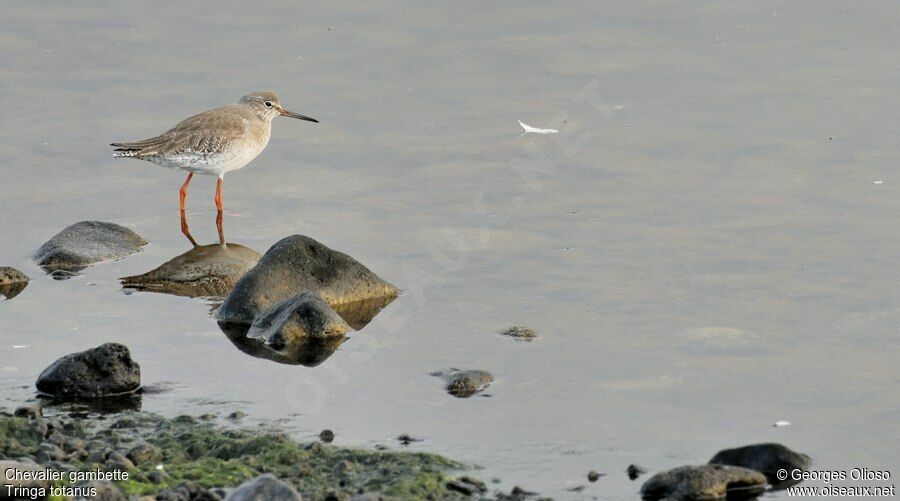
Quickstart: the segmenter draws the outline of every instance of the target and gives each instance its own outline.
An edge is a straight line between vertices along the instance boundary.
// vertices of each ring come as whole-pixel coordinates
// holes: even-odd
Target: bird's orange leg
[[[217,181],[215,200],[216,206],[219,212],[223,211],[222,190],[223,182],[223,178],[219,177]]]
[[[198,246],[197,242],[194,240],[189,231],[188,225],[186,217],[186,210],[180,210],[181,224],[181,230],[183,234],[184,234],[194,247]]]
[[[217,211],[216,224],[221,248],[222,247],[226,247],[226,243],[224,235],[222,221],[223,223],[223,211]]]
[[[180,190],[179,195],[179,207],[182,212],[186,211],[185,210],[185,204],[187,193],[188,186],[192,178],[193,174],[191,171],[188,175]]]
[[[189,173],[179,192],[179,203],[180,213],[181,231],[188,239],[194,247],[197,247],[198,245],[189,232],[186,216],[185,206],[185,202],[187,194],[187,190],[189,183],[192,179],[193,173]]]

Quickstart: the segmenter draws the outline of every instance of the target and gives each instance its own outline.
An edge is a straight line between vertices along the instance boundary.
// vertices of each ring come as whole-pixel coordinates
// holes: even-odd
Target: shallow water
[[[634,496],[640,485],[624,476],[626,465],[636,462],[651,471],[708,460],[718,449],[773,440],[811,455],[819,469],[860,468],[898,470],[897,328],[900,306],[900,178],[896,177],[900,12],[892,2],[749,2],[745,3],[449,4],[445,6],[372,2],[364,6],[218,2],[215,11],[198,2],[159,9],[134,5],[5,3],[0,28],[0,187],[0,265],[16,266],[34,279],[20,295],[0,305],[0,402],[10,407],[34,395],[33,381],[42,368],[63,354],[115,340],[128,345],[141,365],[145,384],[167,383],[167,391],[144,396],[142,408],[170,415],[242,409],[256,419],[279,419],[306,439],[332,428],[338,445],[396,444],[401,432],[425,439],[409,446],[483,466],[477,476],[561,497],[617,499]],[[246,168],[226,176],[226,239],[261,252],[286,235],[302,233],[353,256],[405,292],[318,367],[291,366],[246,356],[221,333],[202,300],[145,292],[123,293],[116,278],[146,272],[191,248],[179,231],[176,194],[184,176],[147,163],[112,159],[108,142],[153,136],[182,118],[264,87],[278,92],[286,108],[320,119],[320,124],[279,119],[267,151]],[[55,282],[27,260],[32,251],[65,226],[85,218],[126,224],[152,243],[136,256],[91,267],[74,279]],[[429,373],[449,367],[490,370],[497,378],[485,398],[453,399]],[[215,243],[213,179],[195,178],[188,201],[192,232],[201,244]],[[501,337],[495,332],[520,323],[541,332],[531,344]],[[516,120],[561,131],[558,135],[520,137]],[[609,474],[592,485],[584,477],[593,469]],[[588,484],[580,495],[565,489]]]

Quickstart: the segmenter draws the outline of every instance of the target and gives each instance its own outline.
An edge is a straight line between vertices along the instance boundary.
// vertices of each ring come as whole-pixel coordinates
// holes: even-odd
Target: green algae
[[[272,429],[232,429],[186,417],[169,419],[143,412],[122,413],[118,420],[94,420],[86,418],[60,418],[56,420],[58,429],[48,431],[50,436],[57,432],[66,436],[76,436],[94,444],[99,440],[109,449],[123,453],[136,444],[146,442],[159,449],[155,460],[137,464],[129,470],[129,480],[115,482],[126,494],[150,495],[191,483],[207,488],[234,487],[245,481],[265,473],[271,473],[292,485],[300,492],[315,499],[323,498],[331,492],[358,493],[375,493],[407,499],[464,499],[463,495],[447,489],[448,474],[465,466],[435,454],[345,448],[317,443],[301,444],[280,431]],[[35,432],[35,420],[9,416],[0,416],[0,452],[7,457],[33,456],[44,438]],[[89,451],[69,455],[67,461],[77,470],[108,469],[112,466],[89,462]]]

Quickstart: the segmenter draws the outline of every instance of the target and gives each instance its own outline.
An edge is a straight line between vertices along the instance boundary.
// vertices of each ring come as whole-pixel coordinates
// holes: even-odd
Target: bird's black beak
[[[295,113],[282,109],[280,111],[281,116],[285,116],[297,119],[318,123],[318,120],[310,117]]]

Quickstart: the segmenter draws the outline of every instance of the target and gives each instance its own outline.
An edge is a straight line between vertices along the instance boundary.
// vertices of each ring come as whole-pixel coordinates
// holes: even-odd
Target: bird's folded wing
[[[153,156],[182,153],[217,153],[222,151],[231,141],[240,136],[246,131],[248,120],[236,114],[222,113],[221,109],[204,112],[186,119],[164,133],[149,139],[134,142],[112,143],[117,152],[122,152],[124,156]]]

